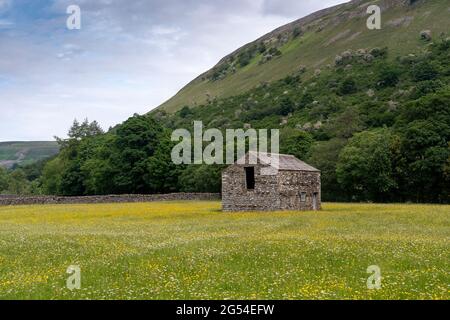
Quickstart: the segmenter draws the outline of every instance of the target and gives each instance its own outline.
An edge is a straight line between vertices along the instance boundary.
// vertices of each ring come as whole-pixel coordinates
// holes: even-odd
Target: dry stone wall
[[[174,193],[172,194],[133,195],[117,195],[95,196],[71,197],[47,196],[28,196],[24,197],[16,196],[8,196],[6,195],[0,196],[0,206],[15,205],[28,205],[51,204],[89,204],[112,203],[132,203],[145,202],[168,201],[185,201],[189,200],[196,201],[216,201],[222,199],[219,193]]]

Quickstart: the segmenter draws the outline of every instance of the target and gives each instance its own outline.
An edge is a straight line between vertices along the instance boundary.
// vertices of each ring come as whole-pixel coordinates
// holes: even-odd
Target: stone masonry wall
[[[247,190],[244,166],[238,165],[232,165],[225,170],[222,175],[222,206],[224,211],[266,211],[275,210],[280,207],[280,198],[278,195],[278,179],[276,175],[260,175],[263,165],[255,165],[255,190]]]
[[[281,205],[281,210],[321,210],[321,187],[320,172],[292,171],[280,171],[279,178]],[[316,193],[316,207],[314,208],[313,198]],[[302,201],[301,197],[301,193],[305,193],[305,201]]]
[[[212,193],[175,193],[171,194],[163,194],[141,195],[117,195],[95,196],[71,197],[47,196],[31,196],[33,197],[25,196],[24,197],[18,196],[0,196],[0,206],[15,205],[58,204],[89,204],[112,203],[130,203],[145,202],[168,201],[186,201],[184,200],[201,201],[220,200],[221,198],[220,194]]]
[[[288,210],[321,210],[321,189],[320,172],[292,171],[279,171],[277,175],[267,176],[261,174],[261,170],[264,166],[259,164],[255,166],[255,190],[247,190],[246,183],[244,165],[239,165],[235,164],[227,168],[222,175],[222,206],[224,211],[265,211]],[[305,193],[305,201],[301,201],[301,193]],[[313,204],[314,194],[316,195],[316,209]]]

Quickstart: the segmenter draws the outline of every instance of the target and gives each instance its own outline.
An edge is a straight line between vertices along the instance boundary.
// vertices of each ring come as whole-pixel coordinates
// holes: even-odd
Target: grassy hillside
[[[0,142],[0,166],[7,167],[12,167],[15,165],[27,165],[52,156],[58,153],[59,149],[57,142]]]
[[[362,48],[388,47],[393,57],[421,50],[426,45],[420,39],[420,31],[431,30],[433,38],[438,38],[441,33],[447,33],[450,29],[450,3],[446,0],[419,0],[415,1],[405,0],[358,0],[316,13],[284,26],[227,56],[212,69],[203,74],[189,84],[176,95],[158,108],[172,113],[186,106],[192,107],[214,99],[228,97],[243,93],[264,82],[278,80],[304,67],[308,68],[307,73],[310,77],[316,70],[334,63],[335,56],[348,49],[355,50]],[[382,9],[382,30],[368,30],[366,23],[368,16],[366,9],[369,4],[378,4]]]
[[[322,212],[249,213],[229,214],[220,213],[220,202],[176,202],[169,203],[30,206],[0,207],[0,298],[7,299],[449,299],[450,223],[449,206],[348,204],[325,204]],[[81,289],[71,291],[66,288],[67,268],[71,265],[79,265],[81,272]],[[373,265],[380,266],[382,281],[380,290],[369,290],[366,284],[368,277],[367,268]]]
[[[449,2],[444,0],[414,1],[413,5],[403,0],[381,0],[377,2],[383,9],[383,30],[370,32],[366,27],[366,1],[359,1],[320,12],[277,30],[223,59],[217,67],[201,76],[181,94],[175,97],[180,103],[141,116],[135,115],[106,134],[98,134],[72,139],[56,159],[47,164],[37,185],[41,193],[67,195],[109,194],[114,193],[220,192],[222,165],[177,166],[171,160],[170,130],[180,128],[192,129],[193,120],[202,120],[205,128],[251,128],[280,129],[280,152],[294,155],[322,171],[322,194],[325,201],[423,202],[450,203],[450,73]],[[215,91],[204,103],[189,100],[200,96],[207,86]]]

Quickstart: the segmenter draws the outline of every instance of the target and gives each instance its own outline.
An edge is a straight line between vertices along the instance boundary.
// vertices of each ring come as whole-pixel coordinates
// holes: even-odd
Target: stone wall
[[[222,175],[222,207],[224,211],[269,211],[278,209],[280,206],[280,198],[278,192],[278,177],[275,175],[261,175],[261,169],[265,166],[259,165],[255,165],[255,190],[247,190],[244,166],[235,164],[227,168]]]
[[[217,201],[221,199],[220,194],[212,193],[174,193],[172,194],[135,195],[117,195],[95,196],[71,197],[47,196],[10,196],[6,195],[0,196],[0,206],[13,205],[24,205],[47,204],[89,204],[112,203],[154,202],[159,201],[208,201],[213,200]]]
[[[255,190],[247,190],[246,183],[244,165],[235,164],[227,168],[222,175],[222,207],[224,211],[266,211],[289,210],[321,210],[321,185],[320,172],[294,171],[278,171],[278,175],[261,175],[261,169],[267,166],[259,164],[255,166]],[[305,202],[301,198],[301,193],[305,193]],[[316,197],[316,205],[314,206],[314,197]]]
[[[320,172],[294,171],[279,171],[279,190],[281,199],[280,204],[282,210],[321,210],[321,185]],[[303,202],[301,198],[301,193],[306,194]],[[314,206],[314,195],[316,198],[316,202]]]

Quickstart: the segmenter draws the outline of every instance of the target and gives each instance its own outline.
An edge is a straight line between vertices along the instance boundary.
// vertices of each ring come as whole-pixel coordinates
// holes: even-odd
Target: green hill
[[[450,203],[450,74],[449,1],[445,0],[413,1],[381,0],[377,2],[383,9],[381,30],[369,31],[366,27],[368,1],[356,1],[320,12],[283,27],[226,57],[214,68],[195,80],[165,105],[145,115],[135,115],[105,134],[97,134],[71,139],[56,158],[45,165],[39,185],[41,193],[68,195],[183,192],[220,192],[222,165],[175,165],[170,157],[173,144],[170,140],[171,130],[179,128],[192,129],[193,120],[201,120],[205,128],[256,128],[280,130],[280,152],[294,155],[322,171],[322,196],[325,201],[428,202]]]
[[[25,165],[30,164],[43,159],[53,156],[57,154],[59,150],[59,145],[55,142],[39,142],[0,142],[0,166],[10,168],[16,165]]]
[[[425,30],[430,30],[433,38],[437,38],[443,33],[447,34],[450,29],[450,3],[446,0],[355,0],[348,3],[320,11],[279,28],[255,41],[237,50],[221,60],[214,68],[201,75],[186,86],[178,94],[157,108],[171,113],[185,106],[193,107],[215,99],[233,96],[247,91],[262,83],[277,80],[305,67],[309,76],[313,75],[315,71],[334,63],[335,57],[345,51],[363,48],[389,47],[391,57],[419,51],[427,44],[420,40],[420,33]],[[370,4],[379,5],[382,10],[382,30],[369,30],[365,24],[369,15],[366,11]]]

